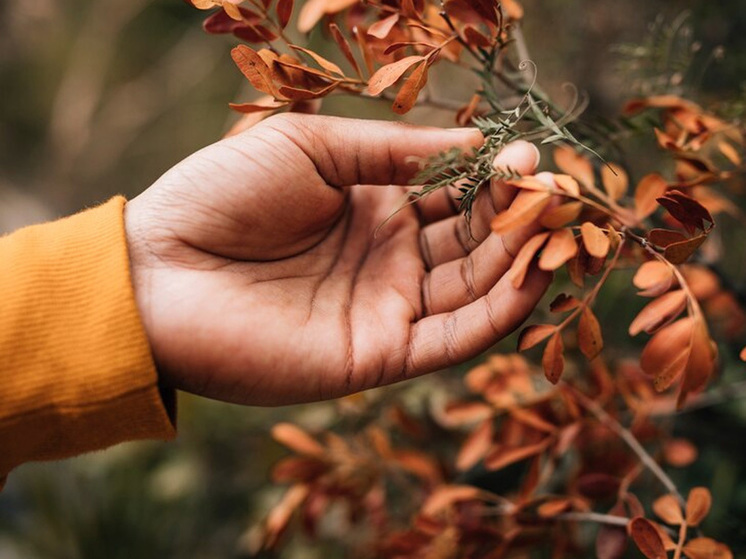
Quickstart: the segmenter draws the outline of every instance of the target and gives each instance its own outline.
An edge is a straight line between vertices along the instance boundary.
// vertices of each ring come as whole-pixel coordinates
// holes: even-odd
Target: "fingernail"
[[[533,154],[533,161],[527,166],[532,167],[538,167],[541,157],[539,149],[532,143],[522,140],[517,140],[506,145],[496,157],[496,163],[503,163],[524,153],[525,153],[528,147]]]

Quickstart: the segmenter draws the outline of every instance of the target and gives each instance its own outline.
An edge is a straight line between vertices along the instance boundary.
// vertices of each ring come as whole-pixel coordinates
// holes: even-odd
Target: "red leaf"
[[[285,28],[289,22],[291,17],[294,4],[294,0],[278,0],[276,7],[276,11],[281,28]]]
[[[632,538],[642,553],[649,559],[667,559],[667,554],[662,540],[656,528],[652,522],[642,517],[637,517],[630,522],[629,528]]]

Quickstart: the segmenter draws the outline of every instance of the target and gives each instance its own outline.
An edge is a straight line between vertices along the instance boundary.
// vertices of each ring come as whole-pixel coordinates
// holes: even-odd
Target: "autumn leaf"
[[[561,293],[550,303],[550,311],[554,313],[568,312],[579,307],[581,303],[576,297]]]
[[[536,220],[549,203],[551,199],[550,194],[543,192],[520,191],[509,208],[498,214],[494,217],[491,223],[492,231],[499,234],[503,234],[524,226]]]
[[[537,345],[556,332],[557,328],[553,325],[533,325],[524,329],[521,333],[518,339],[518,346],[517,350],[521,352],[525,351]]]
[[[662,229],[654,229],[648,232],[648,239],[650,243],[659,247],[664,248],[668,247],[669,245],[687,240],[687,237],[682,233],[677,231]]]
[[[685,241],[669,244],[665,249],[664,256],[670,263],[675,265],[682,264],[688,260],[704,242],[708,236],[703,234],[697,237],[694,237]]]
[[[358,76],[362,76],[362,73],[355,57],[353,54],[349,43],[336,24],[333,23],[329,25],[329,30],[334,40],[347,60]]]
[[[613,163],[609,163],[601,168],[602,183],[607,193],[612,200],[617,201],[624,197],[627,192],[629,184],[628,175],[622,167]]]
[[[493,443],[493,421],[491,417],[481,423],[469,436],[463,444],[456,458],[456,468],[460,471],[464,471],[468,470],[478,463],[488,452]]]
[[[652,260],[642,264],[638,269],[633,279],[633,285],[642,291],[638,293],[641,297],[657,297],[666,292],[672,287],[675,277],[670,265],[656,260]]]
[[[733,555],[729,548],[724,544],[718,542],[710,538],[704,537],[700,537],[691,540],[684,545],[683,550],[686,557],[690,559],[733,559]]]
[[[687,295],[682,289],[669,292],[654,300],[641,310],[637,316],[629,326],[629,334],[634,337],[641,332],[645,332],[651,334],[678,317],[685,310],[687,303]]]
[[[586,249],[591,256],[598,258],[606,258],[610,249],[610,242],[605,232],[591,222],[584,222],[581,227],[581,233],[583,242]]]
[[[665,442],[663,446],[663,455],[667,463],[675,467],[685,467],[690,465],[697,459],[698,453],[696,446],[688,440],[681,438],[676,438]]]
[[[593,167],[588,158],[578,153],[574,148],[565,145],[555,149],[554,154],[554,160],[556,165],[563,173],[573,176],[581,183],[586,186],[593,186],[595,182],[594,178]]]
[[[526,459],[536,455],[544,451],[548,445],[548,440],[546,439],[538,443],[517,447],[508,447],[500,446],[496,448],[488,454],[484,461],[485,467],[491,471],[499,470],[512,464]]]
[[[272,428],[271,433],[272,437],[278,442],[298,453],[310,456],[321,456],[324,452],[323,446],[317,441],[300,428],[290,423],[278,423]]]
[[[425,56],[413,55],[384,66],[379,69],[370,79],[368,83],[368,90],[371,95],[376,96],[392,85],[402,77],[412,66],[425,60]]]
[[[368,29],[367,34],[380,39],[385,39],[399,20],[399,13],[395,13],[372,24]]]
[[[667,554],[658,531],[652,522],[642,517],[637,517],[632,520],[629,525],[629,529],[631,537],[645,557],[649,559],[667,559]]]
[[[654,501],[653,506],[653,510],[657,516],[669,525],[678,526],[684,522],[684,518],[682,510],[678,500],[675,496],[668,494],[662,496]]]
[[[712,502],[712,498],[709,490],[704,487],[695,487],[690,492],[687,499],[686,508],[686,518],[687,524],[694,527],[698,526],[709,513]]]
[[[578,342],[581,352],[585,355],[588,360],[593,360],[603,350],[603,339],[600,324],[590,308],[587,306],[582,309],[578,327]]]
[[[547,380],[553,384],[557,383],[561,377],[564,369],[564,345],[562,339],[561,332],[556,332],[550,339],[543,353],[542,364]]]
[[[419,93],[426,84],[428,76],[427,72],[429,64],[427,59],[418,65],[412,73],[405,81],[395,99],[393,105],[393,111],[397,114],[404,114],[413,108],[417,101]]]
[[[668,184],[662,176],[656,173],[645,176],[638,184],[635,193],[635,207],[638,218],[643,219],[647,217],[657,209],[657,204],[656,200],[662,196],[668,188]]]
[[[245,45],[240,45],[231,50],[231,56],[236,64],[255,89],[271,95],[276,98],[281,97],[278,92],[274,84],[271,70],[257,52]]]
[[[524,244],[516,256],[512,264],[508,274],[512,284],[515,289],[520,289],[524,282],[531,264],[536,254],[544,244],[549,236],[547,232],[535,235]]]
[[[294,0],[278,0],[275,8],[280,26],[284,29],[289,22],[291,17],[294,4]]]
[[[547,209],[540,217],[540,224],[547,229],[558,229],[564,227],[577,219],[581,213],[583,207],[583,203],[579,201],[570,202]]]
[[[449,485],[439,487],[427,498],[421,509],[422,514],[426,516],[434,517],[444,510],[451,507],[455,503],[465,501],[471,501],[479,499],[480,494],[480,490],[476,487],[464,485]]]
[[[691,348],[691,337],[694,326],[694,320],[688,317],[679,320],[657,332],[650,340],[643,350],[640,362],[643,371],[650,376],[654,377],[654,388],[660,392],[669,388],[674,381],[683,374],[689,359]]]
[[[540,518],[553,518],[566,511],[572,507],[572,501],[568,498],[562,498],[560,499],[552,499],[540,505],[536,510]]]
[[[338,74],[339,76],[344,77],[344,74],[340,67],[313,51],[296,45],[291,44],[290,47],[309,56],[327,72]]]

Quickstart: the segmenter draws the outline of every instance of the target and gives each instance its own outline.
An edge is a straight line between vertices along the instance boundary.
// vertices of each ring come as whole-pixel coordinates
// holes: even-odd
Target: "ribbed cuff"
[[[12,468],[23,462],[61,458],[135,439],[170,439],[175,436],[173,391],[162,391],[134,299],[123,219],[124,198],[116,197],[103,205],[55,222],[26,228],[0,239],[0,357],[4,361],[0,373],[0,480]]]

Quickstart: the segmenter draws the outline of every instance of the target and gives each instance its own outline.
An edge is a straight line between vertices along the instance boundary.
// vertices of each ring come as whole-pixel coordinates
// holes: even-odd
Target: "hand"
[[[463,216],[457,215],[452,193],[444,189],[418,203],[405,207],[379,228],[401,203],[416,166],[408,156],[428,156],[455,146],[465,149],[482,144],[477,130],[446,130],[380,122],[291,114],[271,117],[243,134],[215,143],[181,162],[126,206],[125,220],[136,298],[163,384],[217,399],[246,404],[273,405],[330,398],[432,372],[475,356],[514,330],[529,314],[548,285],[549,275],[532,268],[522,290],[515,290],[505,275],[518,249],[539,227],[531,226],[503,237],[490,233],[490,219],[512,201],[514,190],[498,182],[476,200],[470,235]],[[496,163],[530,174],[538,162],[538,150],[523,141],[504,148]]]

